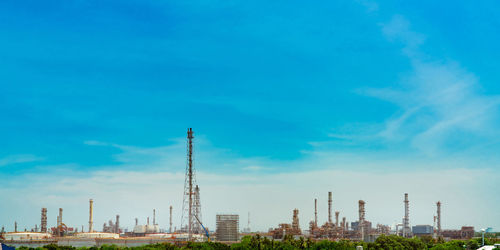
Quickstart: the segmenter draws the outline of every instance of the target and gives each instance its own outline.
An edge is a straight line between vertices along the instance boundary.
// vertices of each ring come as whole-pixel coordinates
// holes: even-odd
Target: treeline
[[[462,240],[454,240],[445,242],[441,239],[437,240],[430,237],[423,237],[405,238],[393,235],[387,236],[383,235],[377,238],[375,242],[370,243],[362,242],[355,242],[348,240],[330,241],[326,240],[320,241],[314,241],[302,238],[298,239],[294,239],[290,236],[281,241],[271,240],[267,238],[257,235],[255,236],[246,236],[242,238],[241,242],[229,245],[217,242],[191,242],[181,246],[168,243],[162,243],[133,247],[124,247],[113,245],[104,245],[100,247],[81,247],[77,248],[69,246],[47,245],[43,247],[36,248],[36,250],[167,250],[190,249],[217,250],[242,249],[260,249],[264,250],[271,249],[282,249],[286,250],[303,249],[326,249],[355,250],[357,246],[363,246],[363,249],[385,249],[430,249],[434,250],[449,249],[455,250],[472,249],[478,249],[481,245],[481,238],[476,238],[464,241]],[[485,239],[485,244],[490,245],[494,244],[495,238]],[[20,247],[19,250],[35,250],[35,248]]]

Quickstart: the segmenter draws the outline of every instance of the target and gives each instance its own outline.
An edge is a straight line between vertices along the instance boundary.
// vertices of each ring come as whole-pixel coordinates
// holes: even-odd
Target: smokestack
[[[138,224],[138,218],[135,218],[135,226],[139,225]]]
[[[15,228],[14,232],[17,232],[17,221],[15,221]]]
[[[328,192],[328,223],[331,224],[332,224],[332,213],[331,215],[332,209],[332,192]]]
[[[314,206],[314,212],[315,216],[314,223],[315,228],[317,228],[318,223],[317,216],[317,199],[315,199],[314,202],[315,202],[314,204],[315,208]]]
[[[118,234],[120,233],[119,224],[119,215],[116,215],[115,231],[115,233],[119,233]]]
[[[437,204],[437,233],[438,237],[441,236],[441,202],[439,201],[435,204]]]
[[[155,209],[153,209],[153,225],[156,225],[155,218]]]
[[[58,226],[61,226],[63,222],[61,221],[63,221],[62,217],[63,219],[63,209],[61,208],[59,208],[59,217]]]
[[[336,211],[335,214],[335,227],[337,227],[338,229],[339,225],[339,211]]]
[[[170,225],[169,232],[172,233],[172,211],[173,207],[171,205],[170,208]]]
[[[408,193],[405,193],[404,196],[404,203],[405,213],[403,221],[403,237],[409,237],[410,235],[410,229],[411,231],[409,224],[409,206]]]
[[[147,217],[147,225],[149,225],[149,217]]]
[[[41,211],[41,231],[42,233],[46,233],[47,231],[47,208],[42,208]]]
[[[89,232],[93,232],[93,199],[90,199],[89,202]]]

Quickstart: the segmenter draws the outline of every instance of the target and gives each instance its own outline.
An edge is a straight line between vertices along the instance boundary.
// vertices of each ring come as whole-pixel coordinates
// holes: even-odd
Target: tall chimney
[[[149,217],[147,217],[147,225],[149,225]]]
[[[339,225],[339,211],[335,211],[335,227],[337,227],[338,229]]]
[[[156,213],[155,214],[155,209],[153,209],[153,225],[156,225],[155,219]]]
[[[120,233],[119,222],[119,215],[116,215],[115,229],[115,233],[119,233],[118,234]]]
[[[59,217],[58,226],[62,226],[61,225],[63,222],[63,209],[61,208],[59,208]]]
[[[89,202],[89,232],[93,232],[93,199],[90,199]]]
[[[135,226],[139,225],[138,224],[138,218],[135,218]]]
[[[169,232],[172,233],[173,233],[172,230],[172,211],[173,207],[171,205],[170,208],[170,225]]]
[[[314,223],[315,228],[317,228],[318,224],[317,213],[317,199],[315,199],[314,202],[314,212],[315,216]]]
[[[439,201],[435,204],[437,204],[437,233],[438,237],[441,236],[441,202]]]
[[[15,228],[14,232],[17,232],[17,221],[15,221]]]
[[[332,192],[328,192],[328,222],[331,226],[332,222],[332,213],[331,215],[332,209]]]

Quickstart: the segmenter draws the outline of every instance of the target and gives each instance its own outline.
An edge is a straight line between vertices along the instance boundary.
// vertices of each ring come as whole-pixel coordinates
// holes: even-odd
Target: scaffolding
[[[217,240],[220,241],[238,241],[239,239],[239,215],[229,214],[219,214],[221,215],[216,215],[216,232]]]

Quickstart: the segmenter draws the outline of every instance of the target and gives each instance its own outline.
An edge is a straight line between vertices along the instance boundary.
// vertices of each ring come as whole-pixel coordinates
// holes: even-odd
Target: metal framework
[[[188,240],[191,241],[192,239],[192,235],[197,227],[198,223],[194,219],[194,214],[198,215],[196,210],[198,206],[194,206],[196,199],[196,194],[194,188],[196,184],[195,172],[193,156],[193,141],[194,137],[192,128],[187,129],[187,158],[185,179],[183,199],[183,205],[181,221],[181,230],[188,233]],[[198,201],[199,204],[199,198]]]
[[[204,230],[202,229],[201,225],[202,221],[200,197],[200,190],[198,185],[196,185],[195,190],[194,200],[193,204],[194,216],[200,222],[193,225],[193,233],[198,234],[202,234]]]
[[[238,241],[239,237],[239,215],[231,214],[218,214],[220,215],[216,215],[216,230],[217,240],[220,241]]]

